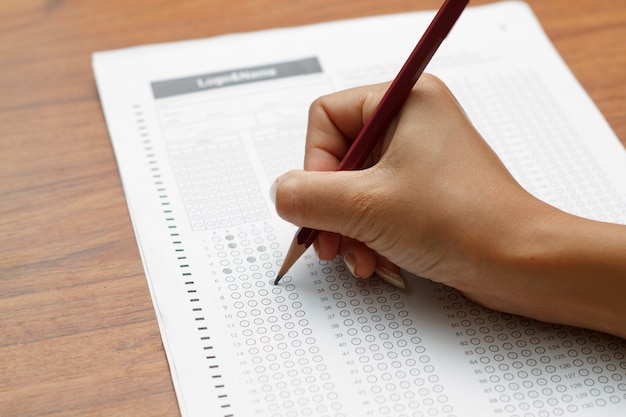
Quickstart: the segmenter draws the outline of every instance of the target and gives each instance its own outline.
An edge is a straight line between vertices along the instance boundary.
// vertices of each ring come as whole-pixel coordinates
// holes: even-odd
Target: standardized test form
[[[546,323],[486,309],[444,286],[407,274],[405,291],[378,279],[354,279],[340,260],[320,262],[313,251],[306,252],[277,286],[273,284],[296,228],[278,218],[269,197],[270,184],[282,172],[302,167],[308,107],[317,96],[350,87],[393,79],[434,15],[434,11],[376,17],[94,53],[93,68],[182,415],[187,416],[310,416],[355,417],[369,416],[524,417],[626,415],[626,342],[618,337],[581,329]],[[521,1],[467,8],[426,71],[441,77],[454,92],[474,123],[523,186],[544,201],[577,215],[615,223],[626,223],[626,153],[608,125],[553,48],[530,9]]]

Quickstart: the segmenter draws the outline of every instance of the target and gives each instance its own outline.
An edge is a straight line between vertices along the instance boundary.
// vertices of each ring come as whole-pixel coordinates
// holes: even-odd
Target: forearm
[[[503,309],[543,320],[599,330],[626,338],[626,226],[598,222],[580,218],[545,206],[540,210],[550,214],[534,216],[519,240],[515,250],[507,251],[506,267],[510,272],[507,279],[493,285],[497,300]]]

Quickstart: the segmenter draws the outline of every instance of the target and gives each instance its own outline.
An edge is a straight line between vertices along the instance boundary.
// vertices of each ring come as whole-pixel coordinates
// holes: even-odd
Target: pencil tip
[[[288,250],[287,254],[274,282],[274,285],[277,285],[280,280],[286,275],[291,267],[300,257],[305,251],[307,249],[305,245],[300,245],[296,236],[293,240]]]

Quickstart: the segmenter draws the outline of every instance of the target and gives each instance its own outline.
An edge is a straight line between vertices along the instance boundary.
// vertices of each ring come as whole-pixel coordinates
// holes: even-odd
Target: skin
[[[468,297],[490,308],[541,320],[595,329],[626,338],[626,226],[588,220],[561,211],[533,197],[518,184],[468,119],[453,95],[438,78],[423,74],[365,170],[334,172],[341,159],[386,90],[387,84],[362,87],[320,97],[310,107],[304,169],[285,173],[271,187],[278,215],[294,224],[327,231],[320,234],[314,245],[319,257],[327,260],[342,256],[356,277],[370,277],[379,267],[397,274],[401,268],[416,275],[457,288]]]

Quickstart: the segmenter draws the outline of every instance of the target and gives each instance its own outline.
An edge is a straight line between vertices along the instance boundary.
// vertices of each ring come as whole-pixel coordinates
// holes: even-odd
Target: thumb
[[[363,241],[365,241],[364,230],[360,231],[358,225],[368,223],[366,218],[372,213],[360,203],[367,200],[368,188],[362,171],[308,171],[295,170],[286,173],[277,178],[272,186],[271,193],[275,203],[277,212],[280,217],[298,226],[333,232]]]

